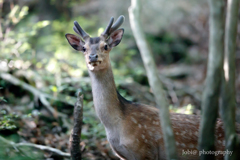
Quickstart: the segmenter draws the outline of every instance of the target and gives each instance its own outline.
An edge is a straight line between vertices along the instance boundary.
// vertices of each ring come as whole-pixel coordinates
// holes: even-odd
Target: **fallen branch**
[[[0,137],[1,144],[5,143],[6,144],[13,147],[14,149],[18,151],[19,150],[21,150],[20,147],[32,147],[40,150],[43,151],[51,152],[59,156],[70,158],[70,154],[68,153],[63,152],[59,150],[48,146],[40,145],[29,143],[15,143],[11,141],[9,141],[1,136]]]
[[[59,112],[52,107],[50,103],[49,103],[47,99],[51,99],[57,101],[58,101],[69,104],[69,105],[73,105],[70,100],[68,101],[63,101],[63,98],[61,98],[59,99],[48,94],[42,92],[38,90],[34,87],[22,81],[15,77],[10,74],[6,73],[0,73],[0,78],[13,84],[17,86],[19,86],[33,94],[35,101],[39,99],[41,102],[46,108],[55,118],[59,117],[62,118],[64,125],[68,127],[69,126],[67,120],[66,122],[67,117],[68,116],[64,114]]]
[[[81,129],[82,125],[83,111],[83,94],[82,96],[80,92],[78,93],[77,102],[75,103],[74,110],[74,126],[70,136],[70,149],[72,160],[81,160],[81,152],[80,145]]]
[[[162,75],[159,75],[159,77],[160,79],[167,88],[168,90],[170,89],[169,93],[172,89],[172,92],[174,89],[176,93],[178,96],[177,92],[180,90],[181,90],[187,94],[189,94],[191,96],[199,103],[201,102],[201,94],[197,92],[201,92],[201,90],[200,89],[196,89],[198,90],[188,87],[190,86],[185,86],[181,84],[179,84],[175,82],[169,78],[166,77]]]

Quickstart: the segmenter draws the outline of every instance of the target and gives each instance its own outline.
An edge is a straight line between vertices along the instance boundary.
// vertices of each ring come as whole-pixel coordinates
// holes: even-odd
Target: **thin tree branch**
[[[215,151],[215,135],[214,137],[216,121],[218,114],[218,105],[220,88],[221,84],[221,80],[223,61],[224,43],[223,45],[224,39],[224,0],[209,0],[210,14],[210,27],[209,46],[208,67],[207,74],[204,91],[203,90],[202,105],[202,116],[200,125],[199,146],[199,150],[211,151]],[[214,159],[215,157],[214,155],[206,154],[202,154],[200,159]]]
[[[233,151],[233,155],[229,156],[228,154],[225,158],[230,160],[239,159],[238,155],[239,149],[239,140],[236,134],[235,119],[236,98],[235,81],[235,74],[236,68],[235,64],[236,54],[236,44],[237,28],[238,16],[239,4],[239,0],[228,0],[228,4],[227,8],[226,19],[225,31],[224,58],[223,70],[222,81],[221,100],[220,111],[224,124],[225,133],[226,149],[229,150]]]
[[[171,122],[169,117],[169,113],[168,104],[166,97],[166,94],[162,87],[162,84],[159,78],[157,70],[156,65],[153,58],[153,54],[151,53],[143,31],[141,27],[140,20],[140,5],[141,1],[139,0],[132,0],[131,5],[129,9],[130,24],[138,47],[140,51],[145,68],[146,69],[149,82],[154,94],[156,103],[159,110],[159,114],[161,125],[162,128],[166,153],[168,159],[177,159],[177,155],[174,136],[173,131],[171,127]]]

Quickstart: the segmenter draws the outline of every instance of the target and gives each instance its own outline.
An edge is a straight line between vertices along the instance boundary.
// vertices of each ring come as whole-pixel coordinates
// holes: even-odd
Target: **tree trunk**
[[[225,135],[226,149],[229,150],[233,151],[233,155],[229,156],[228,153],[225,158],[230,160],[237,159],[239,147],[239,142],[238,138],[236,134],[235,119],[236,98],[235,83],[235,73],[236,69],[235,64],[236,44],[237,28],[238,14],[239,4],[239,0],[228,0],[227,12],[225,29],[224,60],[223,68],[222,83],[221,97],[220,112],[224,123]]]
[[[209,47],[208,66],[207,75],[205,84],[205,88],[203,92],[202,103],[202,116],[200,125],[199,144],[199,149],[207,151],[214,151],[215,149],[214,145],[215,135],[214,137],[215,129],[216,119],[218,115],[218,105],[220,88],[221,84],[222,68],[223,64],[224,44],[223,45],[224,39],[224,0],[209,0],[210,12],[210,20],[209,18],[210,26]],[[200,159],[214,159],[215,157],[214,155],[210,155],[204,154],[206,155],[201,155]]]
[[[170,159],[177,159],[177,155],[174,136],[173,131],[171,127],[171,122],[169,116],[168,101],[167,103],[166,94],[162,88],[162,84],[159,78],[157,69],[153,58],[153,54],[151,53],[140,23],[140,6],[141,1],[139,0],[132,0],[131,5],[129,9],[130,24],[138,47],[140,51],[147,74],[150,86],[152,90],[155,97],[156,103],[160,111],[159,114],[163,133],[166,152],[167,158]]]

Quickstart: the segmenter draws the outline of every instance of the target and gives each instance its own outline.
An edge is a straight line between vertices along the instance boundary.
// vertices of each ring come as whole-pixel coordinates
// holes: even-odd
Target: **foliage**
[[[17,5],[16,5],[6,17],[4,21],[1,21],[1,26],[3,26],[1,36],[0,35],[1,45],[0,43],[1,53],[0,58],[7,61],[9,67],[12,68],[24,69],[28,68],[31,64],[33,56],[33,48],[31,45],[30,41],[32,37],[36,35],[38,30],[48,25],[50,21],[42,21],[35,23],[30,23],[26,24],[23,26],[17,26],[28,13],[28,7],[25,6],[21,8]]]
[[[16,128],[17,128],[16,123],[17,119],[18,121],[19,116],[15,114],[6,114],[8,113],[4,110],[1,110],[0,113],[1,117],[0,118],[0,131],[3,130],[12,130]]]
[[[60,97],[60,101],[48,99],[51,106],[56,110],[66,115],[71,125],[73,106],[62,102],[67,101],[81,91],[84,96],[84,110],[82,136],[83,143],[82,146],[85,146],[85,153],[96,155],[103,159],[107,159],[112,156],[106,155],[105,147],[109,150],[109,146],[107,147],[105,132],[104,128],[97,117],[94,110],[90,82],[88,78],[88,72],[85,63],[83,54],[72,49],[69,45],[64,35],[67,33],[75,34],[72,28],[74,20],[79,22],[84,29],[92,36],[96,36],[103,31],[103,20],[99,14],[93,13],[76,14],[77,6],[84,6],[90,4],[90,1],[70,0],[45,0],[21,1],[18,6],[17,1],[0,0],[0,9],[3,2],[10,5],[5,5],[0,14],[0,72],[6,72],[16,77],[23,82],[28,84],[40,91],[55,97]],[[23,141],[56,147],[67,153],[68,139],[72,125],[65,126],[63,122],[57,118],[49,114],[47,110],[41,102],[31,93],[0,78],[0,112],[0,132],[6,130],[12,133],[18,137],[17,141]],[[122,42],[112,51],[110,56],[117,89],[126,99],[136,101],[142,101],[139,97],[145,97],[150,104],[148,97],[151,93],[146,75],[139,52],[135,44],[131,33],[126,29]],[[165,64],[184,62],[188,59],[188,55],[189,47],[193,44],[187,39],[168,31],[153,35],[148,35],[148,39],[158,65]],[[144,92],[132,92],[128,89],[123,87],[123,84],[131,84],[135,83],[144,88],[148,95],[146,96]],[[20,153],[15,153],[14,148],[0,154],[0,160],[2,155],[8,153],[12,155],[9,159],[16,156],[25,160],[27,156]],[[187,112],[192,112],[193,105],[181,109]],[[180,105],[185,106],[191,102],[187,101]],[[98,148],[99,144],[105,148]],[[180,111],[173,108],[174,111]],[[52,159],[60,159],[56,157]]]
[[[25,114],[14,113],[16,112],[10,113],[6,111],[8,110],[2,109],[0,111],[0,134],[2,130],[3,131],[7,130],[9,131],[13,130],[18,129],[19,125],[19,121],[26,119],[32,119],[36,116],[41,115],[41,113],[37,111],[34,111],[34,117],[32,113],[23,113]]]

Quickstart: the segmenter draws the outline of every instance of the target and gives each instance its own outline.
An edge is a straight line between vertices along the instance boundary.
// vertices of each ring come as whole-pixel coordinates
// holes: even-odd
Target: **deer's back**
[[[158,113],[158,109],[150,106],[137,104],[131,103],[133,104],[128,103],[126,108],[127,108],[124,112],[122,127],[122,135],[120,139],[122,139],[121,144],[125,146],[132,154],[135,154],[136,159],[149,160],[161,159],[166,159],[164,144],[163,136],[162,132]],[[174,132],[179,159],[189,160],[192,159],[199,159],[199,156],[197,147],[198,137],[199,133],[198,133],[200,121],[200,117],[195,115],[190,115],[171,113],[170,116],[172,124],[173,132]],[[216,131],[216,150],[220,151],[224,151],[224,138],[222,122],[217,120]],[[223,159],[220,154],[216,159]],[[120,155],[122,153],[117,153]]]

